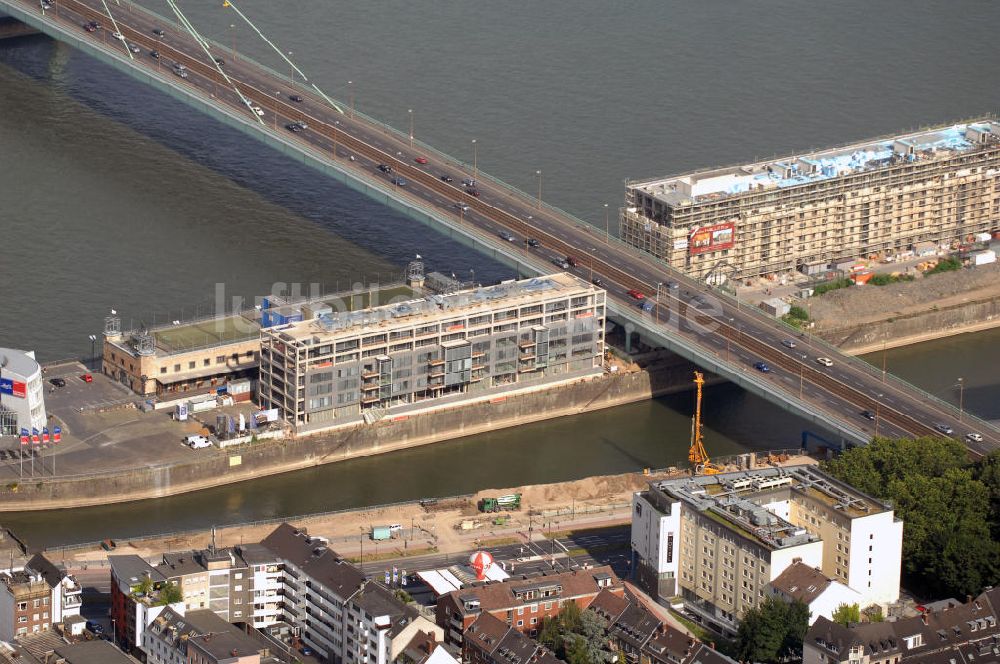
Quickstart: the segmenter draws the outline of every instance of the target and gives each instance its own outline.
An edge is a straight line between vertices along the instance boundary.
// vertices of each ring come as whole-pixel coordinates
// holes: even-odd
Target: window
[[[188,368],[190,369],[194,369],[196,366],[196,362],[194,361],[190,361],[188,364]]]
[[[535,617],[532,617],[530,620],[530,624],[533,625],[537,624],[537,620],[539,620]]]
[[[17,607],[19,611],[22,611],[27,609],[27,602],[19,602]]]
[[[519,627],[523,626],[523,620],[518,620],[517,622],[517,626]]]
[[[160,367],[160,374],[166,374],[167,372],[167,367],[163,366],[165,367]]]
[[[523,615],[524,613],[524,607],[518,607],[517,611],[517,615]]]

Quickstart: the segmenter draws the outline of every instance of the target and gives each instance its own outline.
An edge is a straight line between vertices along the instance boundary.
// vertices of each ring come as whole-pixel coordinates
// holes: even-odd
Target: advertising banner
[[[732,221],[707,227],[700,227],[693,229],[690,235],[689,254],[698,254],[732,248],[735,244],[735,225]]]
[[[26,398],[26,384],[23,382],[15,381],[11,379],[4,378],[0,378],[0,394],[5,394],[21,398]]]

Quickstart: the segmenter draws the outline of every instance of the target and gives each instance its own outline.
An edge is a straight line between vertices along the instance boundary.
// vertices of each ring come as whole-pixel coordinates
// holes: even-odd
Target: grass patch
[[[853,285],[853,282],[847,278],[840,278],[817,285],[813,289],[813,296],[818,296],[831,291],[849,287]]]
[[[497,538],[480,540],[478,545],[482,548],[499,547],[522,543],[517,537],[502,537]]]
[[[915,280],[912,275],[875,274],[868,282],[870,285],[879,286],[883,286],[903,282],[909,282]]]
[[[925,275],[930,275],[962,269],[962,262],[957,258],[943,258],[932,268],[928,269],[925,273]]]
[[[374,555],[365,555],[363,561],[365,563],[377,562],[381,561],[388,560],[434,554],[439,552],[437,547],[428,547],[417,549],[396,549]],[[344,557],[348,562],[361,564],[362,560],[360,556]]]

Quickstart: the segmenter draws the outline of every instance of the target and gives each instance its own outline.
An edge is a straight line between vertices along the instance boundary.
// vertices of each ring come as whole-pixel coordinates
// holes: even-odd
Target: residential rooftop
[[[638,190],[671,207],[677,207],[715,202],[750,192],[790,188],[876,170],[903,163],[914,163],[952,157],[958,154],[969,153],[1000,142],[1000,123],[990,119],[981,119],[970,122],[938,127],[816,151],[786,156],[772,160],[695,172],[681,175],[629,182],[629,189]]]
[[[782,493],[794,492],[822,503],[850,519],[888,511],[890,507],[823,473],[810,465],[760,469],[653,482],[649,488],[671,499],[683,501],[707,517],[713,519],[748,538],[775,550],[818,540],[804,528],[795,525],[765,508],[761,503],[771,502]]]
[[[284,340],[311,343],[324,341],[335,335],[359,334],[397,325],[418,325],[425,322],[440,322],[450,316],[462,316],[478,311],[487,311],[502,307],[514,307],[537,302],[540,295],[552,297],[580,290],[597,291],[596,287],[568,273],[553,273],[545,276],[501,283],[493,286],[469,288],[445,294],[435,294],[430,296],[353,312],[334,312],[311,319],[271,328],[267,331]]]

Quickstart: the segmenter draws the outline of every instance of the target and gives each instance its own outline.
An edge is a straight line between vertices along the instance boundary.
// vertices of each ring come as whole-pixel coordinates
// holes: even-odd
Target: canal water
[[[405,131],[412,116],[416,138],[471,162],[476,139],[478,167],[533,192],[541,170],[542,198],[600,226],[622,201],[625,179],[671,173],[827,145],[988,112],[1000,106],[1000,89],[981,84],[981,73],[1000,66],[992,32],[1000,17],[1000,5],[967,0],[943,3],[849,0],[832,4],[769,0],[748,4],[726,2],[561,0],[522,4],[391,0],[375,3],[243,0],[239,6],[327,92]],[[0,344],[36,349],[41,360],[85,356],[105,314],[114,307],[128,323],[167,321],[215,311],[217,283],[231,297],[253,298],[283,283],[320,283],[328,290],[360,282],[389,281],[419,252],[431,268],[487,280],[510,276],[510,271],[313,173],[65,46],[34,37],[0,43]],[[689,435],[690,395],[679,396],[161,501],[62,513],[5,516],[1,519],[40,545],[299,513],[667,464],[683,458]],[[986,417],[999,418],[1000,391],[993,367],[1000,365],[1000,334],[989,332],[889,352],[889,369],[957,404],[961,376],[963,405]],[[707,441],[713,453],[797,445],[803,423],[729,385],[707,391]],[[285,67],[220,3],[187,3],[186,11],[204,32],[283,71]]]

